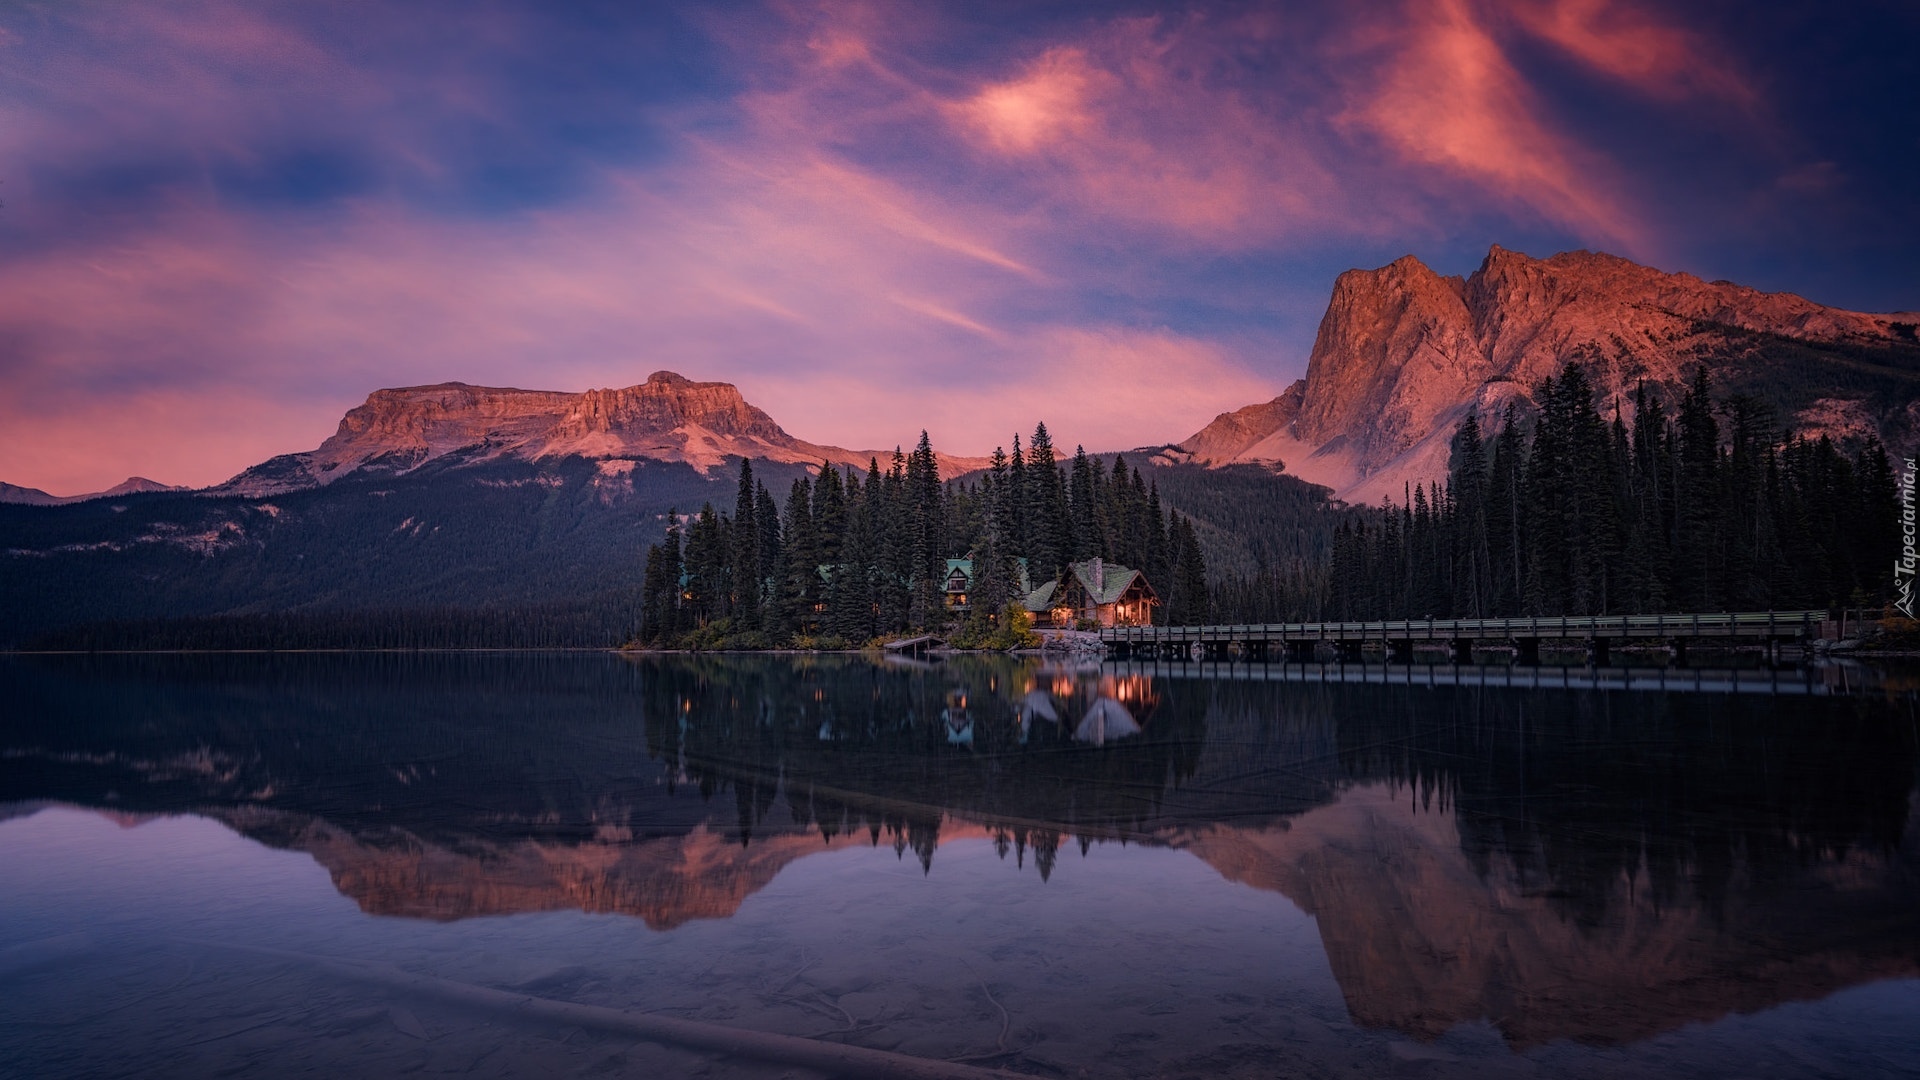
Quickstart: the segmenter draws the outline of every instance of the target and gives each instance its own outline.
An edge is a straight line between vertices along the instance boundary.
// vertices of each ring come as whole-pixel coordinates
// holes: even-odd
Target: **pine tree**
[[[1170,625],[1203,625],[1207,622],[1210,606],[1204,556],[1190,519],[1175,512],[1169,530],[1174,570],[1172,576],[1167,615]]]
[[[941,588],[945,563],[946,516],[937,460],[925,430],[907,464],[903,496],[911,559],[907,572],[909,599],[908,626],[932,627],[945,618]]]
[[[783,550],[782,591],[785,616],[791,629],[799,632],[816,625],[816,607],[823,595],[818,570],[820,563],[819,542],[812,509],[812,485],[804,474],[793,481],[786,504],[782,528]],[[825,469],[822,476],[831,475],[831,469]]]
[[[1709,375],[1701,365],[1681,403],[1679,417],[1679,451],[1676,457],[1677,471],[1675,537],[1672,546],[1674,554],[1675,597],[1686,611],[1714,611],[1722,609],[1724,594],[1721,570],[1725,556],[1718,525],[1723,515],[1718,424],[1713,416]]]
[[[1493,611],[1492,550],[1488,533],[1488,462],[1477,414],[1469,411],[1452,441],[1449,474],[1449,488],[1454,513],[1452,558],[1455,571],[1452,611],[1459,616],[1475,618],[1489,617]]]
[[[763,483],[756,482],[754,501],[754,523],[757,531],[756,552],[757,559],[753,590],[761,605],[761,623],[773,643],[783,642],[790,632],[789,611],[784,592],[780,587],[784,572],[783,541],[779,508]]]
[[[1077,446],[1070,470],[1069,503],[1069,548],[1073,561],[1084,561],[1102,553],[1095,489],[1094,466],[1082,446]]]
[[[821,564],[831,566],[839,563],[843,541],[847,528],[847,500],[841,474],[836,466],[823,461],[815,486],[813,506],[818,557]]]
[[[1501,430],[1495,441],[1490,463],[1486,510],[1490,565],[1492,569],[1491,612],[1497,615],[1521,614],[1527,576],[1523,505],[1524,481],[1527,466],[1523,438],[1516,408],[1510,401],[1504,413]]]
[[[1036,582],[1058,579],[1071,555],[1073,545],[1071,521],[1066,492],[1049,434],[1043,421],[1037,425],[1028,448],[1026,476],[1027,490],[1026,515],[1029,523],[1027,557]]]
[[[646,644],[659,645],[670,643],[680,633],[679,617],[682,566],[681,533],[677,511],[670,508],[667,514],[667,527],[664,541],[649,547],[643,578],[643,603],[640,638]]]
[[[688,607],[695,626],[703,627],[725,616],[730,583],[731,554],[726,527],[709,502],[691,524],[685,550],[684,567],[688,580]]]
[[[1143,553],[1141,565],[1149,581],[1171,581],[1174,564],[1171,557],[1168,532],[1156,482],[1147,486],[1144,503],[1145,511],[1140,520],[1140,547]],[[1134,475],[1134,484],[1137,490],[1143,482],[1137,469]],[[1162,609],[1166,618],[1171,620],[1171,606]]]
[[[755,517],[755,483],[749,458],[742,457],[734,513],[732,517],[731,576],[732,591],[728,601],[735,631],[760,629],[759,533]]]
[[[1028,477],[1027,460],[1021,446],[1020,436],[1016,432],[1012,439],[1012,449],[1009,464],[1006,500],[1012,530],[1006,538],[1011,556],[1029,558],[1029,567],[1032,567],[1031,535],[1032,517]]]

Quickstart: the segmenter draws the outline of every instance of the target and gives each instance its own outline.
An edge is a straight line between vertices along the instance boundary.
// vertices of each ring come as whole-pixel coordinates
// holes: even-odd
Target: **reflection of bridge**
[[[1878,684],[1872,673],[1846,665],[1735,669],[1646,667],[1640,668],[1599,668],[1547,666],[1404,664],[1195,662],[1133,659],[1108,666],[1122,674],[1278,683],[1351,683],[1423,687],[1480,686],[1526,689],[1579,689],[1733,693],[1817,696],[1840,695],[1870,690]]]
[[[1537,662],[1542,641],[1579,642],[1595,663],[1605,664],[1613,640],[1669,643],[1681,658],[1689,641],[1704,639],[1760,641],[1771,651],[1783,641],[1804,641],[1820,636],[1825,611],[1758,612],[1607,616],[1571,616],[1302,623],[1185,627],[1114,627],[1101,631],[1101,640],[1115,656],[1190,657],[1197,646],[1207,659],[1224,660],[1236,644],[1248,660],[1266,660],[1277,644],[1288,660],[1309,661],[1320,646],[1329,644],[1343,660],[1356,660],[1369,643],[1383,646],[1390,660],[1409,660],[1418,642],[1445,643],[1455,663],[1470,663],[1476,641],[1512,646],[1520,663]]]

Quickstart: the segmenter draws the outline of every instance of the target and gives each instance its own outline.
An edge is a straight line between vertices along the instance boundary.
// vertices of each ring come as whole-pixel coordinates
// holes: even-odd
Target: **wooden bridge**
[[[1251,663],[1240,661],[1178,661],[1138,659],[1112,662],[1106,668],[1117,675],[1277,683],[1364,684],[1421,687],[1494,687],[1514,689],[1585,689],[1672,692],[1707,692],[1797,696],[1836,696],[1880,691],[1881,679],[1872,669],[1855,669],[1845,665],[1772,665],[1741,669],[1682,666],[1602,667],[1548,665],[1384,663]]]
[[[1185,627],[1111,627],[1100,632],[1101,641],[1115,657],[1227,659],[1236,645],[1242,659],[1310,661],[1321,646],[1331,647],[1341,660],[1356,661],[1369,644],[1383,648],[1390,660],[1410,660],[1418,644],[1444,643],[1456,663],[1471,663],[1475,643],[1513,647],[1518,663],[1538,663],[1542,642],[1578,643],[1594,663],[1607,664],[1613,642],[1668,643],[1682,659],[1688,642],[1702,639],[1762,643],[1772,652],[1783,642],[1804,642],[1821,636],[1828,612],[1818,610],[1609,616],[1573,616],[1298,623]]]

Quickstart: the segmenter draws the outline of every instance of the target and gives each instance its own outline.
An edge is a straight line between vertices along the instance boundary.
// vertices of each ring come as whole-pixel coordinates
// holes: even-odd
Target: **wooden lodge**
[[[1141,572],[1097,558],[1070,564],[1060,579],[1031,589],[1025,559],[1018,560],[1018,571],[1025,608],[1033,615],[1036,628],[1071,628],[1085,620],[1103,627],[1152,626],[1152,609],[1161,602]],[[975,569],[972,559],[947,559],[943,594],[947,610],[959,616],[970,611]]]
[[[1093,623],[1103,628],[1152,625],[1152,609],[1160,603],[1156,594],[1140,571],[1096,558],[1070,564],[1059,580],[1047,583],[1029,593],[1025,606],[1034,618],[1036,628],[1070,629],[1083,622]]]

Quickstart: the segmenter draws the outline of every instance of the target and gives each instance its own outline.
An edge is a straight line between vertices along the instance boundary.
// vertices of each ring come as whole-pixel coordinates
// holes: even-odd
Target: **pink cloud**
[[[1091,215],[1164,232],[1215,247],[1241,248],[1330,230],[1363,235],[1376,234],[1405,221],[1399,206],[1356,203],[1335,178],[1337,160],[1357,173],[1368,172],[1364,162],[1346,161],[1320,128],[1325,102],[1251,76],[1241,62],[1249,51],[1277,61],[1287,43],[1265,20],[1214,21],[1196,16],[1176,21],[1148,18],[1115,20],[1073,44],[1047,50],[1008,78],[989,81],[943,111],[967,139],[1041,179],[1047,198]]]
[[[1376,235],[1408,219],[1401,203],[1364,204],[1350,197],[1332,168],[1341,152],[1324,129],[1326,101],[1298,96],[1305,85],[1279,85],[1246,67],[1249,52],[1267,61],[1300,43],[1286,40],[1268,18],[1122,18],[1094,25],[993,72],[929,67],[918,53],[939,20],[925,12],[893,22],[871,20],[857,7],[845,18],[839,9],[808,13],[811,49],[793,50],[782,36],[736,42],[762,77],[744,103],[763,137],[888,156],[910,140],[930,161],[979,176],[971,191],[975,204],[1000,215],[1022,215],[1032,228],[1052,221],[1079,227],[1089,218],[1149,231],[1158,243],[1243,248],[1328,230]],[[1350,171],[1369,172],[1366,164],[1341,160]]]
[[[1181,438],[1217,412],[1273,392],[1230,348],[1166,331],[1000,318],[994,314],[1047,281],[1022,254],[876,180],[861,183],[809,159],[756,159],[750,169],[699,156],[672,182],[619,175],[590,203],[488,226],[419,220],[376,205],[319,230],[196,208],[173,211],[139,235],[0,267],[0,324],[33,341],[22,362],[0,375],[0,477],[65,493],[102,488],[132,473],[196,485],[215,482],[264,457],[316,446],[346,409],[376,387],[451,380],[564,389],[630,385],[660,367],[733,382],[801,437],[859,448],[910,444],[925,425],[951,453],[984,453],[1016,428],[1049,418],[1069,438],[1109,447]]]
[[[1743,105],[1754,105],[1758,96],[1744,76],[1700,36],[1634,4],[1608,0],[1527,0],[1510,5],[1509,15],[1524,30],[1555,45],[1587,65],[1642,92],[1668,99],[1699,95]]]
[[[1091,109],[1093,97],[1113,95],[1119,88],[1117,79],[1092,64],[1082,49],[1068,47],[1049,50],[1013,80],[989,84],[964,101],[951,107],[953,114],[999,152],[1021,154],[1057,145],[1062,139],[1086,135],[1097,126]]]
[[[1439,167],[1538,212],[1541,216],[1629,254],[1644,252],[1649,242],[1638,215],[1618,193],[1621,184],[1606,160],[1555,127],[1536,91],[1519,72],[1494,34],[1467,0],[1440,0],[1408,7],[1408,20],[1397,34],[1385,34],[1387,63],[1353,82],[1354,104],[1346,119],[1374,132],[1414,163]]]

